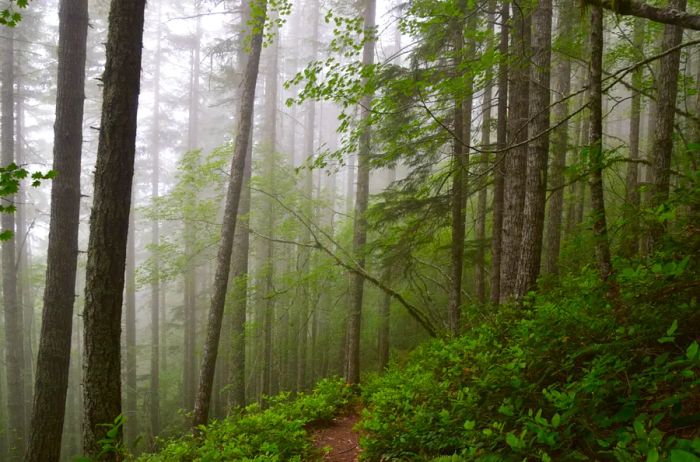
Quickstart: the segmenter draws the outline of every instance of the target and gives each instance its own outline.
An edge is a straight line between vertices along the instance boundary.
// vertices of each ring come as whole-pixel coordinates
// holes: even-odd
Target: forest
[[[0,461],[53,462],[128,461],[387,462],[543,461],[700,462],[700,0],[45,0],[0,0],[0,247],[2,273],[0,347]]]

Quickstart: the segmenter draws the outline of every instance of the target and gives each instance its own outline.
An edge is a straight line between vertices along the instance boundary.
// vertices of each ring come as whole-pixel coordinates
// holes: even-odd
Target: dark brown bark
[[[657,78],[657,96],[656,101],[657,105],[655,129],[653,133],[651,152],[651,177],[652,181],[651,190],[651,206],[656,209],[668,200],[670,185],[670,170],[673,151],[673,138],[680,58],[680,50],[676,50],[662,57],[659,62],[659,70]],[[664,29],[661,51],[667,50],[677,46],[682,42],[683,30],[680,26],[666,25]],[[658,246],[664,232],[664,224],[660,223],[652,225],[649,250],[653,251]],[[686,7],[687,0],[671,0],[668,6],[675,11],[683,12]]]
[[[550,98],[551,25],[552,11],[552,0],[540,0],[532,16],[533,35],[531,45],[531,77],[529,107],[529,136],[531,140],[528,145],[525,196],[520,254],[515,290],[516,297],[520,298],[534,288],[540,271],[546,197],[548,152],[549,154]],[[535,135],[545,133],[539,137]]]
[[[103,425],[111,423],[121,412],[120,335],[126,249],[134,163],[137,114],[140,79],[145,0],[114,0],[110,9],[105,71],[103,77],[103,104],[94,185],[94,197],[90,223],[90,232],[86,278],[84,319],[85,333],[83,446],[85,454],[96,458],[100,451],[99,441],[105,437],[108,428]],[[115,460],[116,455],[106,455],[102,459]]]
[[[228,288],[233,241],[244,174],[245,161],[252,128],[252,116],[265,20],[267,12],[267,1],[263,0],[256,3],[250,27],[253,32],[251,42],[251,51],[244,75],[239,119],[231,168],[231,177],[228,188],[224,213],[219,251],[217,257],[213,291],[207,327],[207,333],[201,367],[200,380],[195,401],[193,424],[194,429],[207,423],[211,398],[215,367],[218,350],[226,294]]]
[[[589,74],[590,145],[590,167],[591,211],[593,219],[593,229],[595,244],[595,252],[598,270],[602,279],[607,282],[612,274],[612,266],[607,231],[604,197],[603,179],[602,175],[604,162],[602,142],[602,69],[603,47],[603,11],[599,6],[591,5],[590,10],[591,25],[590,38],[591,60]]]
[[[497,147],[499,151],[495,158],[494,171],[493,216],[491,254],[492,252],[490,302],[496,306],[500,301],[500,288],[503,216],[504,208],[504,181],[505,155],[501,152],[506,148],[507,140],[509,69],[507,61],[509,46],[509,3],[505,0],[501,6],[501,26],[499,48],[502,58],[499,64],[498,84],[497,131]]]
[[[546,228],[546,240],[544,270],[546,274],[556,275],[559,271],[559,257],[561,242],[564,203],[565,171],[569,140],[569,123],[562,123],[569,113],[568,99],[571,89],[571,60],[562,54],[557,57],[555,68],[555,93],[557,97],[557,104],[553,110],[554,124],[562,124],[552,132],[552,154],[550,172],[550,187],[552,191],[550,197]],[[573,3],[568,1],[561,1],[559,7],[559,21],[557,35],[565,41],[572,34],[573,22],[568,10],[573,7]]]
[[[631,98],[629,148],[629,161],[626,174],[626,188],[624,217],[626,226],[626,231],[622,240],[621,253],[627,257],[632,257],[637,254],[639,247],[639,226],[638,217],[640,202],[639,177],[640,139],[641,117],[641,94],[636,90],[632,90]],[[639,18],[634,21],[633,39],[634,49],[642,55],[644,50],[644,22]],[[632,87],[636,89],[642,87],[643,68],[639,67],[632,73]]]
[[[700,30],[700,15],[691,14],[685,12],[685,6],[681,7],[678,3],[671,4],[666,8],[655,7],[635,0],[586,0],[586,3],[603,7],[622,15],[630,15],[674,26],[695,30]]]
[[[371,128],[369,122],[371,116],[370,111],[372,100],[372,95],[366,95],[361,99],[360,120],[363,130],[360,136],[358,155],[357,188],[356,193],[352,249],[359,267],[364,268],[365,263],[364,248],[367,237],[367,221],[365,215],[367,209],[369,197],[369,163],[371,136]],[[352,385],[360,384],[360,348],[361,318],[363,298],[364,279],[356,273],[352,273],[350,278],[348,324],[348,345],[346,355],[347,370],[346,375],[346,382]],[[366,36],[363,52],[362,64],[368,66],[374,64],[376,0],[366,0],[364,16],[364,29]]]
[[[503,215],[500,288],[500,303],[509,300],[515,293],[522,232],[523,213],[525,193],[525,176],[528,148],[525,142],[528,135],[527,131],[530,81],[529,67],[531,22],[530,13],[520,8],[514,8],[513,14],[512,33],[512,66],[510,70],[508,145],[520,145],[511,149],[505,154],[504,177],[504,211]]]
[[[5,331],[5,371],[7,379],[7,401],[8,413],[9,455],[12,460],[19,460],[25,449],[26,437],[25,392],[24,374],[23,315],[19,302],[17,290],[16,253],[16,240],[19,236],[15,236],[2,242],[2,276]],[[14,31],[10,28],[6,28],[2,40],[2,68],[0,77],[2,81],[1,108],[2,115],[1,132],[1,148],[2,163],[5,167],[15,161],[15,144],[14,86],[15,82],[14,69]],[[11,213],[2,212],[0,220],[2,231],[15,232],[15,216]],[[12,195],[4,198],[11,204],[15,204],[16,196]]]

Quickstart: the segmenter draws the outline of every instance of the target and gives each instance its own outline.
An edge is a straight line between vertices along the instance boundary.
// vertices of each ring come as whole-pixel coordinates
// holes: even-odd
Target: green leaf
[[[551,423],[551,424],[553,428],[557,428],[560,424],[561,418],[559,414],[557,413],[556,413],[552,416]]]
[[[512,433],[509,432],[506,436],[506,441],[509,446],[514,449],[520,449],[524,446],[522,441],[518,438]]]
[[[677,320],[674,320],[672,324],[669,328],[666,333],[667,336],[673,336],[677,330],[678,326],[678,324]]]
[[[688,359],[693,360],[697,358],[698,356],[699,345],[698,345],[697,341],[693,341],[693,342],[687,349],[686,354],[688,358]]]
[[[658,462],[659,458],[659,454],[657,448],[653,448],[648,451],[646,462]]]
[[[464,424],[464,428],[467,430],[472,430],[474,429],[476,424],[475,421],[470,420],[466,420]]]
[[[700,462],[700,458],[693,454],[684,450],[678,449],[672,449],[670,456],[670,462]]]

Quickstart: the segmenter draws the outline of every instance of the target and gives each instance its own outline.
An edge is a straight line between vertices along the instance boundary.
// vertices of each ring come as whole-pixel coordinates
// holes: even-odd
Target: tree
[[[2,241],[2,266],[3,270],[2,281],[5,322],[5,352],[7,387],[8,423],[10,438],[10,456],[18,461],[25,448],[26,427],[25,418],[24,350],[23,346],[23,317],[17,294],[16,249],[15,237]],[[2,163],[6,166],[14,165],[15,129],[14,104],[15,65],[14,50],[14,34],[12,29],[8,29],[2,39],[2,69],[1,74],[2,92],[0,96],[2,117],[1,128],[1,151]],[[3,229],[15,233],[15,221],[13,213],[2,213],[1,222]],[[14,204],[15,196],[11,194],[5,198],[10,204]]]
[[[53,169],[61,173],[52,182],[51,205],[51,215],[41,333],[37,359],[35,386],[29,443],[25,461],[59,460],[70,365],[73,313],[76,285],[80,199],[80,178],[86,49],[88,18],[88,0],[61,0],[59,8],[58,82],[56,100],[56,117],[54,127],[54,156]]]
[[[193,428],[206,424],[208,417],[224,308],[229,279],[232,248],[244,174],[245,160],[252,127],[252,116],[265,21],[267,16],[267,0],[260,0],[251,4],[251,17],[250,27],[252,34],[250,56],[245,69],[239,119],[231,168],[231,176],[227,191],[221,236],[221,241],[217,257],[213,292],[208,320],[206,337],[200,375],[200,380],[196,397],[193,421]]]
[[[515,296],[520,298],[533,288],[539,275],[544,224],[547,178],[547,167],[549,150],[551,34],[552,0],[540,0],[532,16],[532,34],[531,51],[532,55],[529,109],[527,165],[520,255],[515,286]]]
[[[125,260],[135,152],[136,123],[140,82],[145,0],[113,0],[110,7],[101,121],[95,174],[93,207],[90,219],[90,232],[86,276],[84,323],[84,396],[83,445],[86,454],[96,458],[101,450],[99,441],[105,437],[108,430],[104,425],[112,423],[121,413],[120,339]],[[99,456],[105,459],[116,459],[115,454]]]
[[[364,95],[360,103],[360,121],[363,131],[360,137],[358,156],[357,186],[356,190],[352,250],[361,269],[365,266],[364,248],[367,237],[367,221],[365,215],[369,198],[369,163],[371,135],[371,128],[368,124],[372,102],[372,95]],[[348,322],[347,326],[346,381],[352,385],[359,384],[360,376],[360,336],[364,278],[356,273],[352,273],[350,278]],[[375,32],[376,0],[367,0],[364,15],[364,42],[362,62],[363,66],[371,66],[374,62]]]

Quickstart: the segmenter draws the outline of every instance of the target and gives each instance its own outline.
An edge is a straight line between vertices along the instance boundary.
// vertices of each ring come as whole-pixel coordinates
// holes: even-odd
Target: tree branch
[[[676,9],[655,7],[635,0],[585,0],[586,3],[599,6],[621,15],[627,15],[639,17],[666,24],[674,25],[694,30],[700,30],[700,15],[690,14]]]

